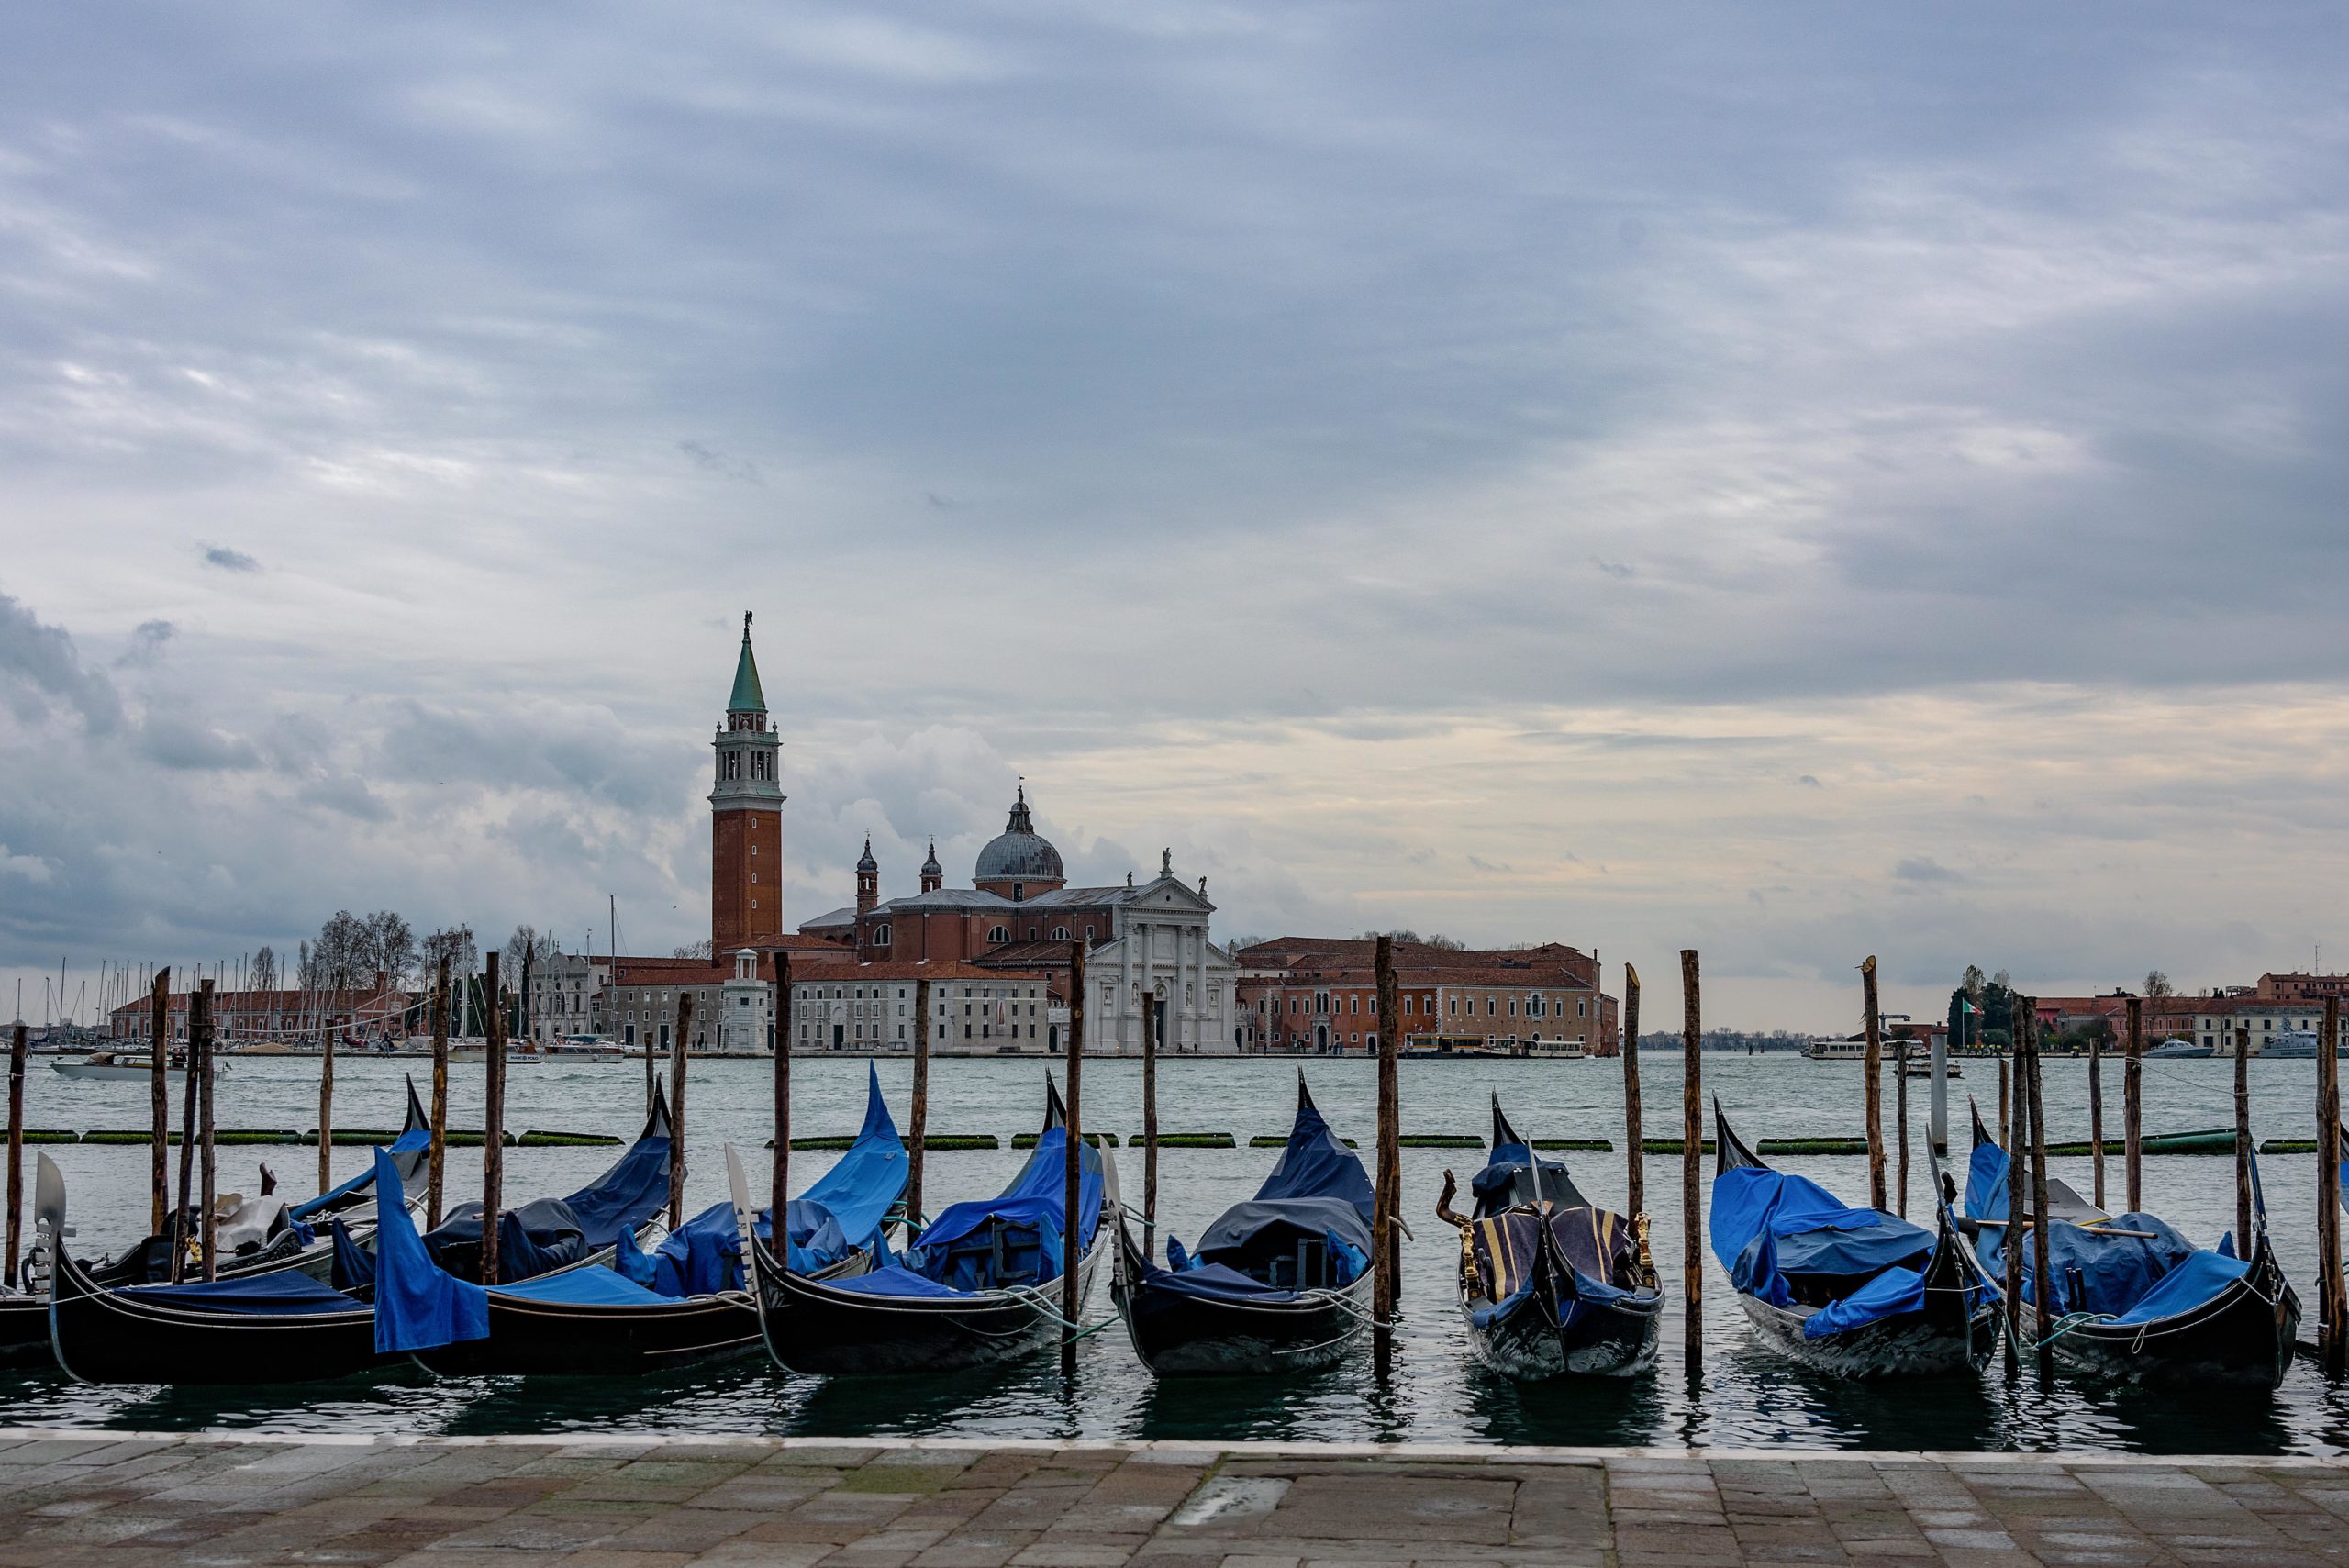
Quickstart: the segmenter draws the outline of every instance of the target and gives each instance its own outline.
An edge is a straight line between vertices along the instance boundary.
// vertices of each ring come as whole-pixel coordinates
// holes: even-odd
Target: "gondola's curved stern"
[[[2209,1299],[2177,1314],[2136,1324],[2092,1322],[2075,1326],[2054,1340],[2054,1351],[2070,1369],[2108,1381],[2143,1385],[2221,1385],[2270,1390],[2280,1385],[2294,1357],[2302,1307],[2262,1231],[2248,1270]]]

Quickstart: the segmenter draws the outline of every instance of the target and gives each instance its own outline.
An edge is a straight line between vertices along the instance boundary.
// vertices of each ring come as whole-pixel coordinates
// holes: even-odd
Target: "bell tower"
[[[780,739],[771,728],[751,641],[751,616],[746,612],[737,670],[724,720],[714,738],[715,778],[709,799],[713,813],[713,871],[711,927],[714,951],[720,954],[778,943],[783,934],[780,809],[785,799],[779,780]]]

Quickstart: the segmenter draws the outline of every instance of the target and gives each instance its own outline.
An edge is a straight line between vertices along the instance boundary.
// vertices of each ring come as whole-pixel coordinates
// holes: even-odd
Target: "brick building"
[[[1597,961],[1574,948],[1553,943],[1522,949],[1456,950],[1408,942],[1395,946],[1397,999],[1405,1049],[1500,1049],[1532,1053],[1575,1049],[1601,1054],[1617,1049],[1617,1000],[1599,990]],[[1256,944],[1241,951],[1240,1014],[1242,1049],[1340,1053],[1375,1050],[1378,1035],[1375,940],[1289,937]]]
[[[392,985],[381,973],[372,986],[340,992],[285,989],[215,991],[212,1013],[220,1046],[228,1051],[280,1043],[296,1049],[318,1049],[329,1035],[340,1045],[399,1040],[426,1028],[420,997]],[[152,999],[143,996],[109,1013],[108,1035],[117,1041],[144,1044],[151,1038]],[[169,995],[167,1016],[172,1041],[185,1041],[192,994],[178,990]]]

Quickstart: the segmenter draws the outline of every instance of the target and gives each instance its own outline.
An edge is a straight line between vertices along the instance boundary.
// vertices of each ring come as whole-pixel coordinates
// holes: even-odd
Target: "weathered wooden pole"
[[[1642,1092],[1638,1057],[1639,1046],[1640,982],[1634,967],[1626,963],[1622,1049],[1626,1138],[1626,1214],[1636,1218],[1644,1213],[1644,1164]]]
[[[499,954],[494,951],[485,954],[484,984],[486,1001],[484,1043],[485,1079],[482,1229],[480,1251],[480,1283],[489,1286],[500,1284],[498,1229],[502,1202],[502,1182],[507,1017],[499,973]]]
[[[655,1057],[656,1030],[648,1028],[644,1042],[645,1062],[644,1083],[645,1112],[649,1118],[658,1096],[658,1072]],[[616,962],[616,985],[618,971]]]
[[[2142,1210],[2142,1063],[2144,1045],[2143,999],[2132,995],[2127,1002],[2127,1037],[2123,1083],[2124,1154],[2125,1203],[2129,1213]]]
[[[671,1229],[679,1229],[685,1222],[685,1092],[693,1006],[691,995],[681,990],[678,1002],[677,1036],[672,1055],[670,1103],[672,1129],[668,1166],[668,1189]]]
[[[2028,1093],[2030,1106],[2034,1297],[2036,1309],[2034,1332],[2043,1373],[2050,1369],[2054,1291],[2050,1254],[2049,1200],[2046,1173],[2046,1136],[2044,1128],[2041,1045],[2035,1013],[2029,1029]]]
[[[2093,1203],[2101,1210],[2106,1202],[2106,1181],[2101,1079],[2101,1036],[2090,1034],[2087,1075],[2090,1149],[2092,1162]]]
[[[1079,938],[1070,941],[1070,1030],[1067,1041],[1063,1192],[1063,1260],[1061,1297],[1061,1369],[1064,1376],[1074,1374],[1078,1318],[1081,1308],[1079,1282],[1082,1239],[1078,1233],[1081,1213],[1081,1152],[1082,1149],[1081,1091],[1085,989],[1084,941]]]
[[[192,989],[188,1012],[187,1041],[184,1058],[184,1086],[175,1210],[172,1221],[173,1261],[171,1283],[183,1283],[193,1240],[189,1229],[193,1207],[200,1073],[197,1059],[197,997]]]
[[[449,1088],[451,982],[449,956],[444,952],[439,959],[431,1009],[432,1053],[430,1119],[431,1129],[428,1172],[428,1229],[437,1229],[441,1221],[445,1190],[446,1129]]]
[[[317,1156],[318,1191],[322,1194],[332,1189],[332,1134],[336,1032],[331,1023],[331,1006],[328,1002],[329,1022],[322,1036],[321,1073],[318,1095]]]
[[[2326,1374],[2338,1379],[2349,1363],[2349,1281],[2343,1281],[2341,1231],[2342,1193],[2340,1183],[2341,1122],[2338,1051],[2340,1047],[2341,1010],[2339,995],[2326,997],[2318,1061],[2318,1176],[2317,1203],[2320,1289],[2320,1347]]]
[[[170,1101],[167,1077],[170,1049],[170,967],[164,965],[155,972],[150,989],[150,1234],[162,1234],[167,1216],[170,1196],[169,1146]]]
[[[1399,1114],[1399,1062],[1401,1037],[1387,1010],[1395,1007],[1396,986],[1392,935],[1380,934],[1375,948],[1375,982],[1382,1011],[1377,1073],[1377,1175],[1374,1191],[1373,1317],[1375,1367],[1381,1376],[1390,1371],[1398,1292]]]
[[[1882,1049],[1876,958],[1871,953],[1861,966],[1864,994],[1865,1127],[1871,1207],[1882,1211],[1887,1206],[1887,1167],[1883,1135],[1881,1082]]]
[[[1142,1105],[1144,1155],[1144,1258],[1153,1257],[1158,1184],[1158,1136],[1156,1083],[1157,1043],[1154,997],[1146,989],[1141,996]]]
[[[0,1279],[12,1292],[18,1284],[18,1255],[21,1240],[22,1180],[22,1152],[24,1124],[24,1103],[29,1029],[20,1018],[13,1028],[8,1073],[8,1096],[6,1246],[5,1271]]]
[[[1687,1371],[1692,1376],[1700,1369],[1702,1351],[1702,1218],[1700,1203],[1702,1134],[1701,1040],[1702,1035],[1698,951],[1683,949],[1681,962],[1684,994],[1684,1095],[1682,1181],[1684,1277],[1684,1355]]]
[[[1898,1043],[1896,1073],[1898,1080],[1897,1089],[1897,1136],[1898,1147],[1897,1163],[1897,1213],[1906,1218],[1909,1183],[1910,1156],[1909,1139],[1909,1098],[1908,1065],[1910,1055],[1910,1041],[1904,1036]]]
[[[201,1095],[200,1103],[201,1239],[204,1279],[209,1282],[217,1276],[217,1225],[215,1095],[215,980],[203,979],[194,1002],[200,1017]],[[196,1037],[200,1028],[191,1023],[191,1067],[197,1051]]]
[[[917,1037],[914,1045],[910,1114],[907,1143],[908,1165],[905,1207],[908,1221],[918,1221],[921,1216],[928,1103],[928,1084],[932,1029],[930,981],[923,979],[916,983]]]
[[[771,1217],[770,1246],[777,1263],[788,1270],[788,1231],[789,1153],[791,1136],[791,1051],[794,1024],[794,996],[789,953],[779,951],[774,954],[776,1036],[773,1082],[774,1158],[771,1167],[770,1211]],[[916,1113],[918,1129],[924,1111],[918,1099]],[[917,1073],[922,1071],[922,1059],[918,1057]]]
[[[2246,1024],[2237,1026],[2234,1055],[2234,1092],[2236,1214],[2235,1251],[2237,1258],[2249,1259],[2252,1246],[2253,1202],[2251,1165],[2252,1159],[2247,1066],[2249,1030]]]
[[[2001,1059],[2002,1142],[2009,1160],[2007,1225],[2002,1238],[2008,1338],[2005,1361],[2010,1375],[2019,1369],[2019,1355],[2022,1327],[2022,1262],[2029,1200],[2026,1175],[2029,1156],[2020,1129],[2013,1123],[2023,1116],[2022,1097],[2018,1095],[2010,1105],[2008,1096],[2008,1061]],[[2010,996],[2010,1050],[2015,1069],[2020,1073],[2026,1036],[2021,996]]]

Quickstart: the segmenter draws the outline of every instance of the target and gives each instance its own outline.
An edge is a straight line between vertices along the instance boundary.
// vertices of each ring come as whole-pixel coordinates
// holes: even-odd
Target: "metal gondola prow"
[[[1716,1131],[1717,1175],[1737,1168],[1768,1168],[1766,1162],[1740,1140],[1728,1122],[1719,1098],[1715,1095],[1713,1106]]]
[[[1052,1073],[1047,1069],[1047,1099],[1043,1130],[1047,1132],[1065,1125],[1066,1116],[1065,1106]]]
[[[1491,1108],[1493,1122],[1492,1146],[1496,1148],[1508,1144],[1523,1144],[1524,1140],[1515,1130],[1506,1117],[1496,1091],[1491,1095]]]

